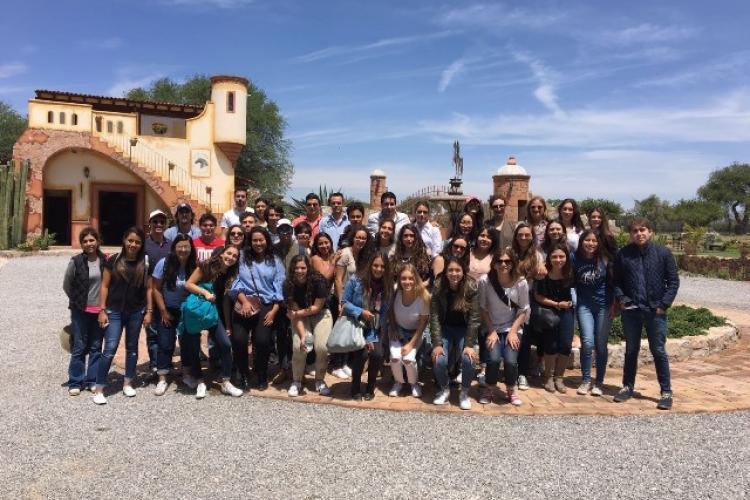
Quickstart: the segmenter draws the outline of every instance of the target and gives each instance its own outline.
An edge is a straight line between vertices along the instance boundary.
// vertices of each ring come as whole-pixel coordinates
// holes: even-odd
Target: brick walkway
[[[672,412],[689,413],[730,411],[750,409],[750,358],[747,354],[750,349],[750,314],[734,310],[714,311],[733,320],[740,330],[741,338],[735,346],[705,358],[671,364],[674,405]],[[478,385],[475,381],[471,386],[472,410],[463,412],[488,415],[606,415],[610,416],[664,414],[656,408],[659,389],[653,364],[639,368],[635,390],[637,395],[626,403],[615,404],[612,400],[621,383],[622,369],[607,369],[604,397],[580,396],[574,392],[581,380],[579,369],[568,370],[565,379],[567,394],[549,393],[542,388],[540,379],[532,377],[530,390],[521,392],[523,406],[513,407],[505,399],[504,386],[498,385],[493,404],[482,405],[477,402]],[[379,379],[375,399],[369,402],[355,402],[348,399],[349,382],[327,375],[326,380],[333,392],[333,397],[323,397],[312,391],[314,381],[308,376],[305,381],[306,393],[298,398],[289,398],[286,393],[288,382],[278,386],[271,385],[264,393],[252,389],[248,395],[286,400],[298,403],[334,404],[347,407],[390,410],[395,411],[462,412],[458,406],[458,387],[452,390],[450,404],[441,406],[431,404],[436,386],[430,381],[426,381],[423,372],[424,396],[420,401],[410,396],[387,397],[391,382],[390,369],[385,367],[385,381]],[[115,363],[122,369],[124,346],[120,346]],[[141,335],[141,361],[146,358],[144,335]],[[218,386],[214,383],[210,394],[219,396]],[[432,377],[428,370],[426,377]]]

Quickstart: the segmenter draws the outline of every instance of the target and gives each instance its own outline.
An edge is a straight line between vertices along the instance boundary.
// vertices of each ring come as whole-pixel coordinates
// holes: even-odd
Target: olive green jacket
[[[442,280],[437,280],[432,294],[430,306],[430,331],[433,347],[442,346],[442,327],[445,321],[446,312],[449,306],[447,302],[447,293],[441,290],[441,284]],[[472,278],[467,276],[468,283],[466,288],[470,305],[469,310],[464,313],[467,324],[466,338],[464,344],[467,347],[474,347],[477,343],[480,324],[479,297],[478,287],[476,281]]]

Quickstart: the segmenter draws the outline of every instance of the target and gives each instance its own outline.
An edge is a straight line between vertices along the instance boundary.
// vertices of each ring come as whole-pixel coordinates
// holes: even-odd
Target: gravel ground
[[[60,385],[66,378],[67,356],[59,348],[57,333],[68,317],[60,286],[67,257],[15,258],[0,270],[0,312],[2,353],[0,397],[0,479],[4,498],[132,497],[168,498],[404,498],[414,496],[430,498],[634,498],[725,499],[746,498],[750,489],[750,434],[747,426],[750,414],[666,415],[659,417],[488,417],[465,415],[382,412],[241,397],[237,399],[212,394],[202,402],[171,388],[167,395],[158,399],[142,388],[133,400],[114,394],[106,407],[96,407],[87,395],[71,398]]]
[[[705,277],[680,275],[681,281],[677,300],[687,303],[703,305],[710,308],[715,307],[722,309],[735,309],[750,313],[750,282],[744,281],[731,281]]]

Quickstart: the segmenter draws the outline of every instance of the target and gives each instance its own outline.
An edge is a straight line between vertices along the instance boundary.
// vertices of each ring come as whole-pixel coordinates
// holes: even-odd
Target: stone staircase
[[[115,135],[91,136],[92,143],[98,141],[114,151],[113,158],[134,172],[139,169],[151,179],[145,179],[150,187],[156,191],[168,205],[173,206],[170,202],[174,197],[174,205],[183,202],[189,203],[197,214],[209,211],[213,213],[222,213],[225,209],[222,204],[213,202],[211,187],[199,179],[192,178],[185,167],[172,162],[151,148],[143,141],[139,141],[126,135],[119,134]]]

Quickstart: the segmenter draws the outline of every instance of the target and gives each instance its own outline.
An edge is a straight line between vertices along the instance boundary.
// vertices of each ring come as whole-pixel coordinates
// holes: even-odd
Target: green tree
[[[5,103],[0,100],[0,163],[5,163],[11,160],[13,147],[16,141],[27,127],[27,120]]]
[[[653,194],[641,200],[636,200],[632,215],[635,217],[640,217],[648,219],[657,231],[662,231],[670,229],[670,221],[672,208],[667,200],[661,200],[657,195]]]
[[[736,162],[731,165],[714,171],[710,175],[708,181],[698,189],[698,195],[702,198],[719,204],[731,213],[735,223],[735,233],[740,234],[747,233],[750,211],[750,164]]]
[[[591,210],[595,208],[599,208],[605,211],[607,216],[611,220],[618,220],[622,215],[624,211],[622,206],[618,203],[614,201],[600,198],[587,198],[579,201],[579,207],[582,214],[586,214]]]
[[[719,203],[698,199],[680,199],[672,208],[670,217],[673,221],[695,227],[701,227],[708,226],[712,223],[722,218],[724,211]]]
[[[281,198],[290,185],[294,169],[289,157],[291,142],[283,137],[286,125],[277,105],[267,97],[264,91],[249,82],[247,105],[247,141],[237,161],[236,168],[236,177],[248,180],[254,188],[272,198]],[[145,100],[200,105],[211,99],[211,79],[204,75],[197,75],[181,84],[177,83],[168,78],[164,78],[154,81],[148,88],[135,88],[126,93],[127,98],[135,100]]]

